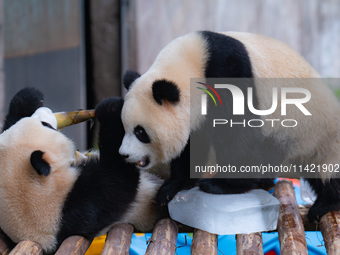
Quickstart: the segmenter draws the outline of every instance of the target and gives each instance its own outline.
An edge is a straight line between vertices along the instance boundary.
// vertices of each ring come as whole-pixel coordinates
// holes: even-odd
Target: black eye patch
[[[43,126],[45,126],[54,130],[57,130],[55,128],[48,123],[43,121],[41,122]]]
[[[138,125],[134,129],[134,134],[137,138],[137,139],[143,143],[150,143],[151,141],[149,137],[144,128]]]

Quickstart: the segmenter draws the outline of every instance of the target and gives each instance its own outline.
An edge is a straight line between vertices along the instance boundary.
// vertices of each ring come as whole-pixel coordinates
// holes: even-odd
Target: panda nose
[[[120,155],[124,158],[129,158],[129,155],[127,154],[122,154]]]

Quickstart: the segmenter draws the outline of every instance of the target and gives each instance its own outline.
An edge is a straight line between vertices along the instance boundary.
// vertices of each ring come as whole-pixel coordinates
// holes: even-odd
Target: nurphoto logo
[[[311,100],[311,94],[309,90],[305,88],[295,87],[275,87],[267,88],[271,90],[271,106],[267,109],[256,109],[254,101],[255,95],[253,87],[247,87],[247,93],[245,97],[244,93],[238,86],[230,84],[215,84],[212,86],[202,82],[195,82],[204,86],[206,88],[196,87],[205,92],[201,96],[201,115],[208,115],[208,101],[207,96],[208,94],[213,101],[215,106],[218,105],[215,96],[217,97],[221,106],[223,106],[221,95],[227,91],[232,95],[232,115],[237,116],[245,115],[245,106],[253,114],[259,116],[266,116],[274,113],[280,105],[280,116],[287,116],[287,106],[290,105],[297,108],[306,116],[312,116],[311,112],[303,105]],[[281,122],[282,127],[294,127],[298,125],[297,120],[293,119],[250,119],[240,122],[236,122],[231,119],[230,120],[218,118],[213,119],[213,128],[217,125],[224,125],[229,123],[232,126],[238,124],[251,127],[261,127],[266,123],[270,123],[273,128],[276,122]]]

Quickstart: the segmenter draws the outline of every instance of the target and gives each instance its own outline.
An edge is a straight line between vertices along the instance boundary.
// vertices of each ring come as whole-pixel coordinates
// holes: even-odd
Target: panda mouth
[[[138,165],[140,167],[145,167],[149,165],[150,161],[148,156],[143,156],[137,163],[136,161],[136,165]]]

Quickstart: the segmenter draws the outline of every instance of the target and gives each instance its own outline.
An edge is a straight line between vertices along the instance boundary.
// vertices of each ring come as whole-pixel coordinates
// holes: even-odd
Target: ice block
[[[183,224],[209,232],[220,235],[239,234],[248,234],[254,232],[276,230],[280,205],[279,201],[273,196],[266,191],[258,189],[242,194],[219,195],[206,193],[199,190],[198,187],[192,189],[179,192],[168,205],[168,207],[171,218]]]

